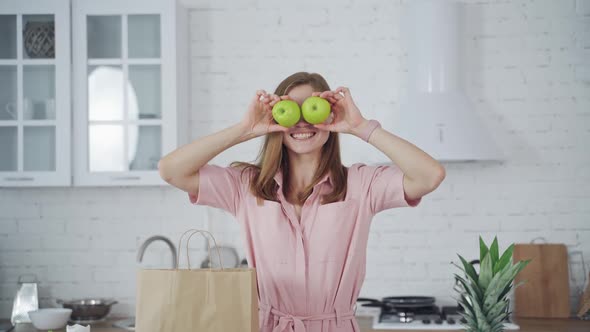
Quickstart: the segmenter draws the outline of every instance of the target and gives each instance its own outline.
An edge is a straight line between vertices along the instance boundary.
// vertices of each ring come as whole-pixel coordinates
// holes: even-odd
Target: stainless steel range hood
[[[413,143],[440,161],[469,161],[502,160],[502,155],[477,113],[473,104],[461,89],[460,80],[461,75],[459,37],[460,8],[458,3],[445,0],[414,0],[405,5],[405,9],[402,19],[402,29],[408,52],[408,73],[407,94],[401,99],[399,116],[396,122],[396,133]]]

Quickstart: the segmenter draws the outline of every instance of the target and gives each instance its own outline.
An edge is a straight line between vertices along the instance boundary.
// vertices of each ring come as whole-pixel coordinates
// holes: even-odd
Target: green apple
[[[302,114],[306,122],[313,124],[318,124],[322,123],[329,117],[331,109],[330,104],[327,100],[317,96],[313,96],[306,99],[303,103],[301,108],[302,110]]]
[[[283,100],[278,102],[274,105],[272,109],[272,113],[273,117],[278,124],[285,127],[290,127],[294,125],[299,122],[301,116],[301,112],[299,106],[295,101],[289,100]]]

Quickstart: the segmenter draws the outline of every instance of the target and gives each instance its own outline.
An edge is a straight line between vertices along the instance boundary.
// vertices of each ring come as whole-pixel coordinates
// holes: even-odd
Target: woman
[[[365,276],[366,251],[370,222],[375,214],[386,209],[405,206],[416,206],[422,197],[436,189],[445,177],[445,170],[439,163],[415,146],[381,128],[378,122],[366,120],[355,104],[348,89],[342,87],[332,91],[321,75],[299,72],[285,79],[271,96],[261,89],[254,96],[242,121],[235,125],[186,145],[164,157],[159,164],[160,175],[167,182],[189,193],[191,202],[223,209],[233,214],[242,226],[250,266],[256,268],[258,281],[261,331],[331,332],[336,331],[360,331],[354,316],[353,309]],[[300,104],[311,95],[327,99],[332,106],[332,114],[325,123],[313,126],[302,120],[290,129],[275,124],[271,114],[272,106],[282,99],[290,99]],[[370,166],[355,164],[347,168],[341,164],[338,133],[355,135],[379,149],[397,166]],[[234,145],[262,135],[266,137],[257,164],[235,163],[225,168],[207,164],[212,158]]]

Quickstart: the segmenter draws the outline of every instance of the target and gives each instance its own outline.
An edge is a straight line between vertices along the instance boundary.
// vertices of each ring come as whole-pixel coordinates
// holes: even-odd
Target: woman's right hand
[[[288,97],[282,97],[272,94],[272,95],[263,90],[258,90],[251,101],[246,114],[242,120],[241,123],[248,132],[247,134],[257,137],[272,132],[283,132],[289,129],[288,128],[278,125],[274,120],[272,116],[272,107],[282,99],[287,99]]]

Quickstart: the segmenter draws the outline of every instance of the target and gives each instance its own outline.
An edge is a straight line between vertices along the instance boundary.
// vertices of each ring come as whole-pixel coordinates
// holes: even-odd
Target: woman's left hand
[[[315,92],[314,91],[313,96],[318,96],[327,100],[331,106],[331,115],[324,123],[315,125],[318,129],[336,132],[340,132],[357,135],[357,134],[362,126],[367,120],[362,116],[360,111],[354,102],[348,88],[344,87],[340,87],[333,91]]]

